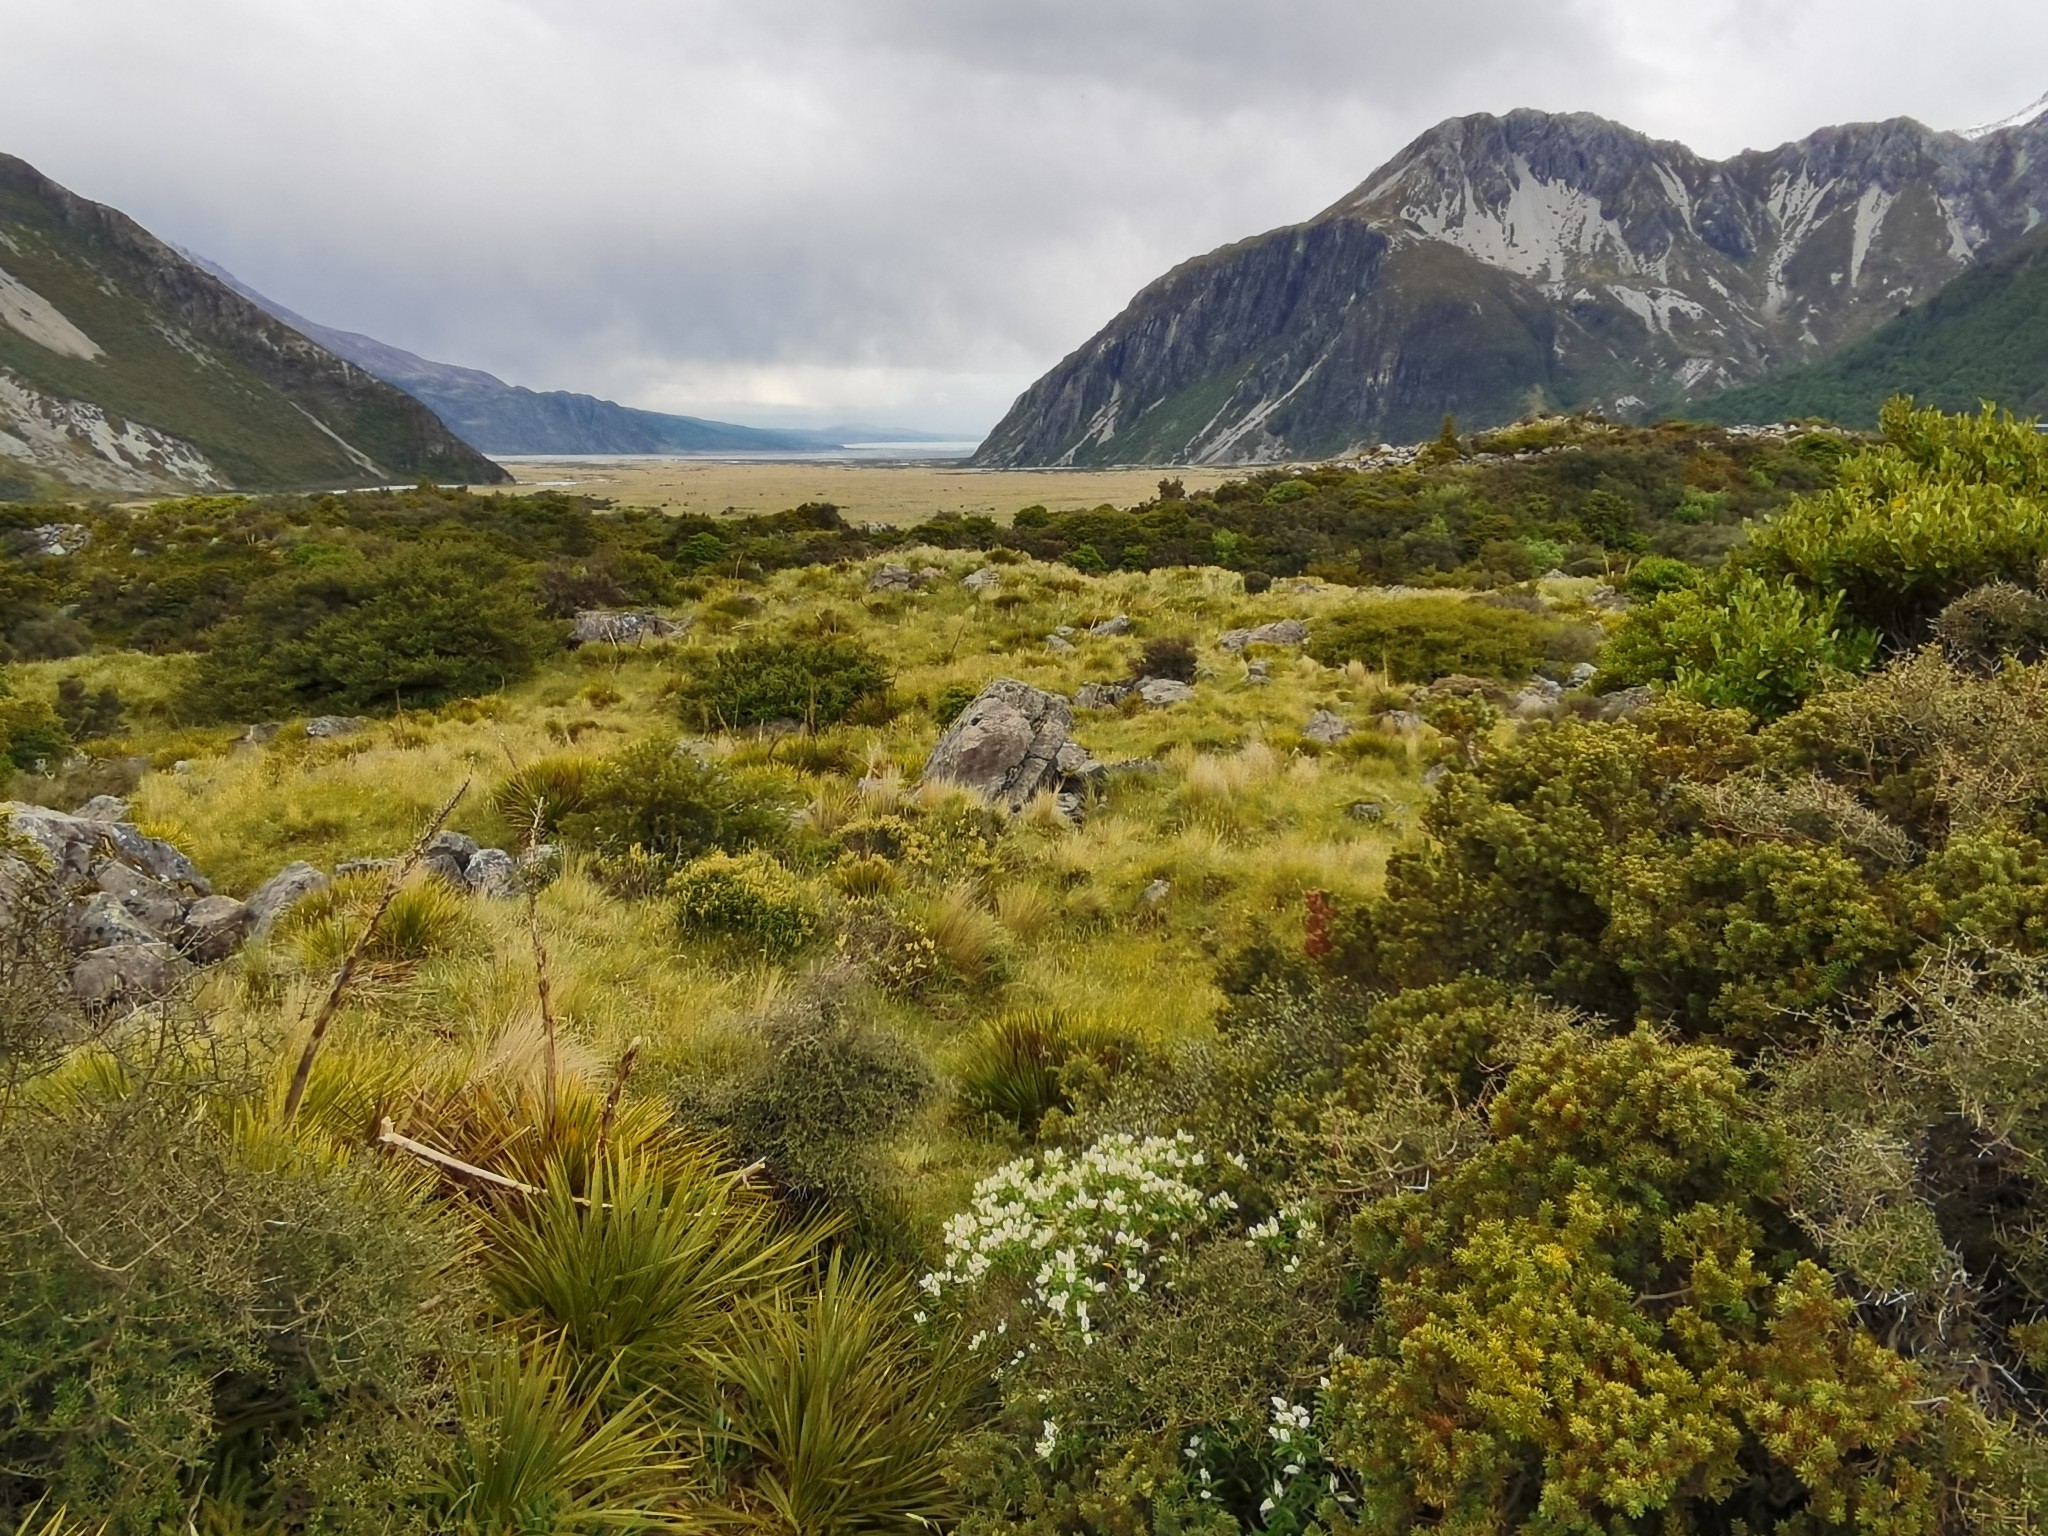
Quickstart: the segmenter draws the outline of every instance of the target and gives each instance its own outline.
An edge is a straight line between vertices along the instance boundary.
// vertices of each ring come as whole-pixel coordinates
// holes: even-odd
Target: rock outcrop
[[[1073,810],[1084,800],[1091,783],[1100,776],[1100,765],[1071,737],[1072,715],[1067,699],[1012,679],[997,679],[986,686],[949,726],[929,755],[923,769],[925,779],[957,784],[1015,812],[1040,791],[1051,791]]]
[[[646,641],[667,638],[683,632],[688,626],[648,610],[625,611],[611,610],[583,610],[574,615],[571,639],[576,644],[608,643],[618,645],[638,645]]]
[[[1308,628],[1304,621],[1297,619],[1285,619],[1250,628],[1236,629],[1224,632],[1219,638],[1219,647],[1226,651],[1241,652],[1253,644],[1300,645],[1305,643],[1308,637]]]

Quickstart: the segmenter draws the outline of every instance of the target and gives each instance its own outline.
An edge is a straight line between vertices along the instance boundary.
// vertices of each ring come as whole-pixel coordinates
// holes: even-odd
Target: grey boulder
[[[1132,622],[1127,615],[1120,613],[1090,625],[1087,631],[1089,635],[1097,637],[1114,637],[1130,633],[1132,629]]]
[[[186,902],[174,889],[124,864],[110,861],[97,871],[95,881],[100,891],[113,897],[144,927],[155,937],[162,938],[172,931],[182,918]]]
[[[1336,744],[1352,734],[1350,725],[1329,709],[1318,708],[1302,728],[1302,736],[1308,740],[1327,746]]]
[[[1056,792],[1072,787],[1067,781],[1080,779],[1093,761],[1071,741],[1072,713],[1065,698],[1008,678],[992,681],[952,722],[928,756],[923,772],[927,780],[948,782],[967,787],[988,800],[1017,811],[1041,789]]]
[[[519,868],[512,856],[502,849],[487,848],[480,850],[470,858],[464,872],[465,881],[471,891],[480,896],[503,897],[517,894]]]
[[[329,886],[329,876],[310,863],[298,861],[285,867],[251,894],[246,903],[252,915],[252,929],[257,935],[267,933],[281,915],[299,902]]]
[[[303,733],[310,739],[335,739],[358,734],[367,727],[368,722],[365,717],[328,716],[315,716],[306,723]]]
[[[184,914],[180,946],[188,959],[201,964],[211,964],[227,958],[251,933],[255,924],[255,915],[247,904],[227,896],[215,895],[194,902]]]
[[[1073,707],[1077,709],[1111,709],[1120,704],[1132,691],[1132,685],[1127,683],[1090,682],[1082,684],[1074,696]]]
[[[167,944],[147,941],[106,946],[91,950],[81,958],[72,971],[72,990],[78,1001],[92,1008],[132,1007],[164,997],[174,989],[183,971],[178,954]]]
[[[1270,622],[1256,627],[1226,631],[1219,639],[1219,646],[1226,651],[1239,652],[1254,644],[1299,645],[1306,642],[1308,635],[1307,623],[1296,618]]]
[[[961,585],[970,591],[979,592],[992,589],[999,586],[1002,580],[1000,572],[992,567],[981,567],[962,579]]]
[[[1136,686],[1136,691],[1146,704],[1153,707],[1166,707],[1193,699],[1196,691],[1192,685],[1177,680],[1161,678],[1147,678],[1139,681]]]

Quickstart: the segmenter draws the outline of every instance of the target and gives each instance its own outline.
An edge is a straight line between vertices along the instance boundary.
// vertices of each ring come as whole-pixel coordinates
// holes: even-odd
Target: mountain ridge
[[[0,496],[159,494],[196,490],[340,488],[415,479],[501,483],[510,476],[451,434],[421,403],[277,320],[117,210],[81,197],[14,156],[0,155],[0,280],[11,300],[0,307]]]
[[[1822,355],[1862,335],[2039,223],[2048,204],[2048,118],[1969,139],[1904,118],[1826,128],[1781,146],[1715,160],[1594,115],[1522,111],[1457,117],[1433,126],[1316,216],[1192,257],[1142,289],[1122,313],[1028,389],[976,453],[974,463],[1247,462],[1334,454],[1381,437],[1425,437],[1446,412],[1475,427],[1510,419],[1532,407],[1588,407],[1643,416]]]
[[[482,453],[508,455],[763,452],[812,452],[845,447],[849,429],[760,428],[632,407],[593,395],[561,390],[538,391],[509,383],[484,370],[433,360],[365,334],[323,325],[273,300],[205,256],[185,254],[255,304],[336,354],[424,403],[455,434]],[[928,441],[932,436],[893,428],[870,428],[871,441]]]

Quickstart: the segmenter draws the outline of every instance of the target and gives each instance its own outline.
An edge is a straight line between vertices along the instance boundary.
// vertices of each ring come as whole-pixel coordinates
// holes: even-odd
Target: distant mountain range
[[[589,395],[562,391],[537,391],[507,383],[485,371],[430,360],[365,335],[329,327],[308,319],[251,288],[219,265],[192,255],[222,281],[322,346],[422,401],[453,432],[480,451],[492,454],[651,454],[817,452],[844,448],[850,443],[927,442],[941,435],[896,428],[769,429],[637,409]]]
[[[115,210],[77,197],[18,159],[0,154],[0,500],[59,495],[121,496],[206,490],[358,486],[416,479],[492,483],[510,479],[503,470],[454,435],[420,402],[284,324]]]
[[[2048,211],[2048,110],[1964,134],[1934,131],[1908,119],[1824,129],[1795,143],[1716,162],[1597,117],[1522,111],[1455,118],[1432,129],[1316,218],[1195,257],[1148,286],[1107,326],[1027,390],[974,456],[980,465],[1260,461],[1325,456],[1384,438],[1411,441],[1431,434],[1447,412],[1473,428],[1509,420],[1531,408],[1594,408],[1628,418],[1691,411],[1708,396],[1831,356],[2025,238]]]

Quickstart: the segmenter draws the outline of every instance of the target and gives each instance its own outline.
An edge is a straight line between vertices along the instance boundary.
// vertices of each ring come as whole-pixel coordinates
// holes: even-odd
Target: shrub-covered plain
[[[1413,467],[1282,470],[1117,512],[866,531],[817,506],[758,520],[677,519],[554,497],[490,501],[425,492],[91,511],[83,550],[9,555],[1,727],[16,796],[68,808],[108,793],[238,896],[290,863],[397,859],[451,798],[449,829],[522,856],[496,896],[373,863],[337,880],[159,1002],[120,1017],[72,1003],[48,870],[7,833],[0,1008],[0,1513],[26,1531],[1214,1533],[2018,1533],[2048,1519],[2048,594],[2048,445],[2022,423],[1894,408],[1870,442],[1537,421],[1474,442],[1450,432]],[[1072,729],[1104,771],[1012,813],[919,772],[941,731],[998,676],[1065,694],[1153,675],[1191,684],[1177,703],[1099,687]],[[658,608],[677,628],[639,643],[565,645],[566,621],[586,606]],[[1224,648],[1225,632],[1303,620],[1308,643]]]

